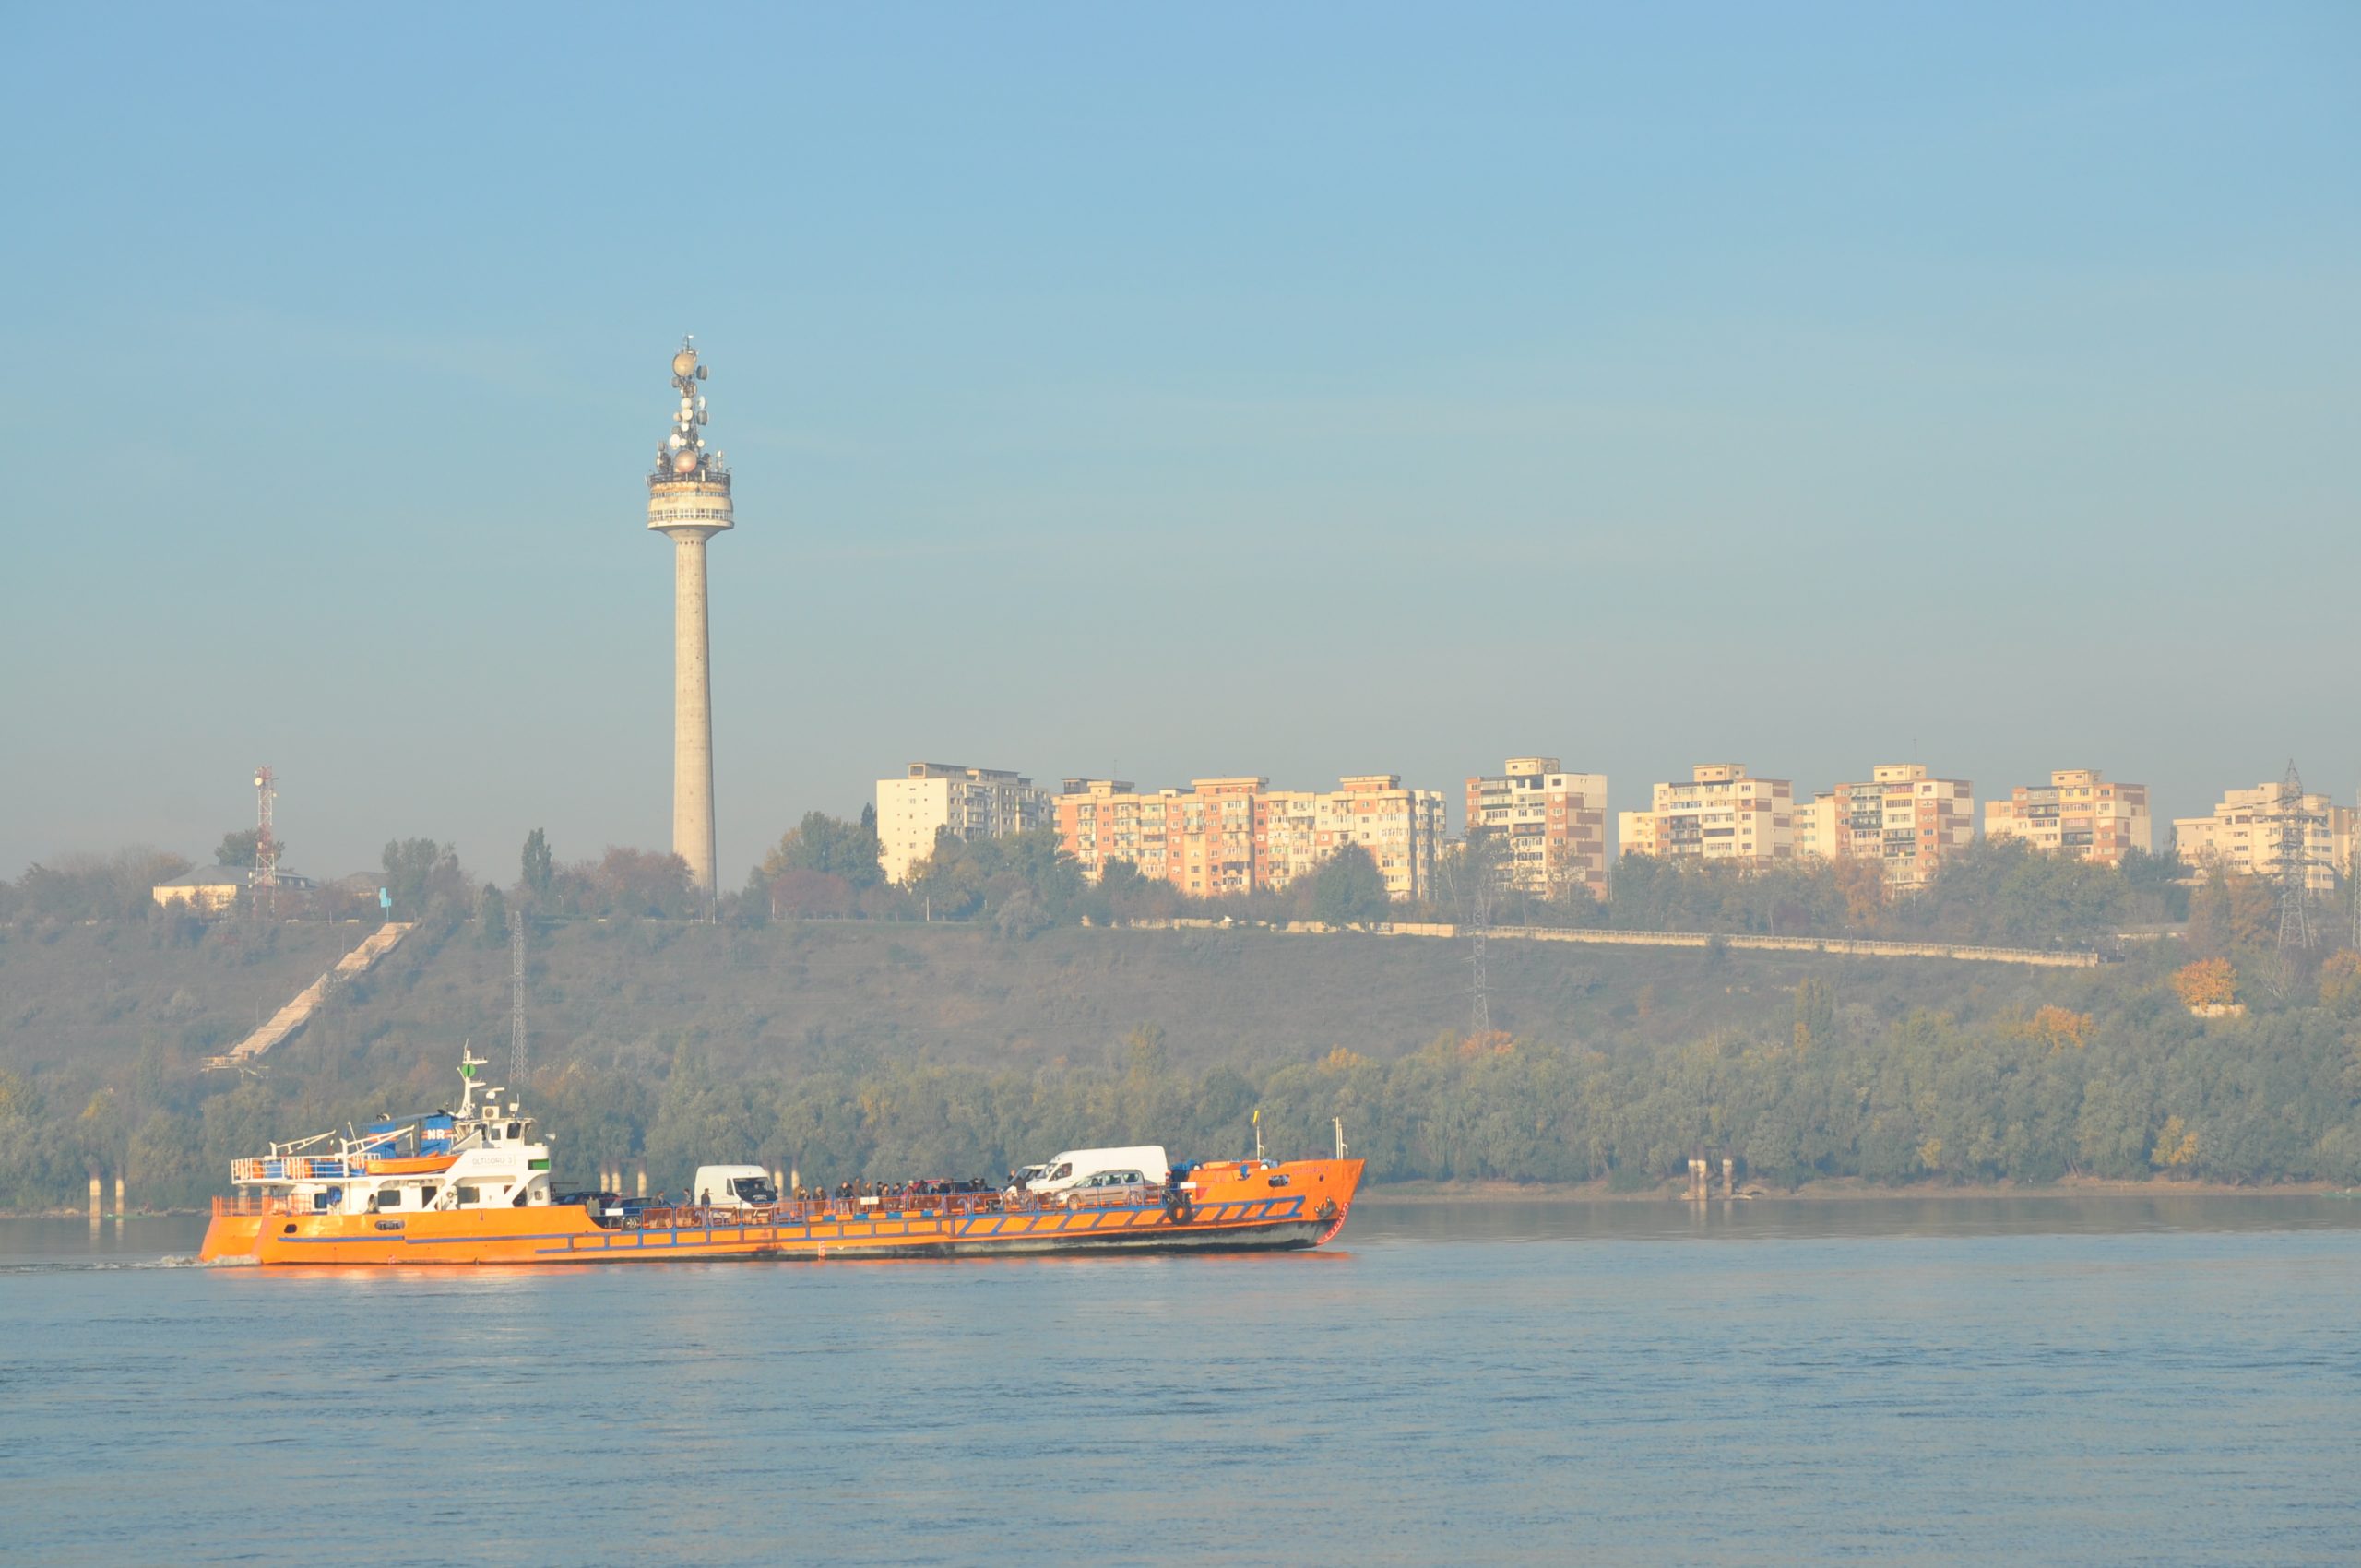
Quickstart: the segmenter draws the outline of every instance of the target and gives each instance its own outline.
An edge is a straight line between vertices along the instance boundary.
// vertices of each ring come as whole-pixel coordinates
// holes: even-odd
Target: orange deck
[[[1321,1245],[1340,1230],[1361,1176],[1361,1160],[1322,1159],[1264,1166],[1236,1161],[1200,1167],[1192,1173],[1193,1211],[1180,1221],[1157,1205],[1003,1206],[995,1196],[911,1198],[901,1210],[841,1203],[785,1203],[762,1210],[680,1209],[651,1211],[632,1228],[601,1227],[580,1205],[362,1214],[293,1212],[283,1198],[257,1194],[219,1201],[200,1254],[205,1261],[250,1257],[265,1265],[445,1265],[656,1262],[688,1258],[765,1260],[952,1256],[1062,1252],[1297,1249]]]

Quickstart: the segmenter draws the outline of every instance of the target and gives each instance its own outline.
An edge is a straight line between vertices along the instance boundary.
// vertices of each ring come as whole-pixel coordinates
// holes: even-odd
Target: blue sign
[[[389,911],[391,903],[389,892],[386,888],[381,886],[378,895],[381,909]]]

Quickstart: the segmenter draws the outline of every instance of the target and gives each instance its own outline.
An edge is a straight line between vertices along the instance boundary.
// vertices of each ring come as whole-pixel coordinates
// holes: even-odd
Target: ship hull
[[[1323,1160],[1253,1169],[1233,1178],[1204,1180],[1185,1217],[1155,1206],[1064,1208],[965,1208],[955,1201],[900,1210],[792,1204],[752,1216],[691,1209],[630,1227],[600,1227],[578,1206],[425,1212],[403,1216],[217,1212],[199,1256],[208,1261],[249,1261],[276,1265],[617,1265],[685,1261],[770,1262],[1305,1250],[1330,1241],[1341,1229],[1360,1174],[1358,1160]]]

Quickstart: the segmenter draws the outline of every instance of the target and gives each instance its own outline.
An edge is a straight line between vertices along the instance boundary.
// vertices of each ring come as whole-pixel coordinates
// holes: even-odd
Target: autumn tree
[[[2185,1005],[2193,1010],[2229,1004],[2235,1000],[2237,983],[2237,971],[2227,958],[2215,957],[2194,961],[2176,971],[2169,981],[2174,992]]]
[[[2030,1026],[2033,1038],[2047,1042],[2053,1054],[2069,1047],[2079,1050],[2085,1046],[2094,1025],[2093,1016],[2053,1004],[2047,1004],[2036,1010]]]
[[[2333,953],[2321,964],[2319,978],[2320,1005],[2330,1011],[2344,1015],[2361,1013],[2361,954],[2348,948]]]
[[[2156,1143],[2150,1156],[2151,1163],[2159,1169],[2169,1170],[2184,1170],[2195,1164],[2199,1151],[2198,1135],[2194,1129],[2188,1127],[2180,1116],[2174,1115],[2167,1118],[2158,1134]]]

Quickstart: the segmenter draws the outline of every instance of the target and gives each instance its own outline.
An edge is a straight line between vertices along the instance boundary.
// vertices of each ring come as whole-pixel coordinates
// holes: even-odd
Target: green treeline
[[[1610,897],[1600,901],[1575,883],[1552,898],[1499,888],[1497,861],[1482,837],[1442,858],[1437,899],[1390,904],[1366,851],[1351,846],[1292,885],[1238,897],[1194,898],[1120,861],[1092,886],[1049,827],[971,843],[945,834],[906,886],[882,880],[873,811],[851,820],[810,812],[711,912],[724,924],[756,927],[780,919],[968,921],[1019,938],[1058,926],[1204,917],[1273,922],[1457,921],[1486,907],[1494,924],[1741,933],[1873,936],[2032,946],[2102,944],[2128,928],[2201,918],[2177,858],[2133,852],[2117,868],[2041,854],[2016,841],[1979,841],[1947,860],[1927,890],[1895,896],[1872,861],[1800,861],[1766,870],[1627,855],[1615,861]],[[560,862],[540,829],[526,841],[513,882],[487,881],[462,865],[451,846],[425,837],[388,841],[376,872],[304,894],[279,893],[271,912],[278,918],[377,918],[382,886],[394,919],[449,925],[485,918],[496,927],[513,904],[541,919],[689,919],[706,914],[677,855],[610,845],[597,859]],[[182,858],[136,848],[109,857],[65,856],[0,885],[0,922],[193,920],[156,909],[148,885],[188,868]],[[2255,885],[2237,893],[2239,921],[2267,923],[2275,912],[2272,889]],[[2209,881],[2222,921],[2236,877]],[[2346,895],[2320,901],[2327,924]]]
[[[1920,1008],[1889,1018],[1813,978],[1782,994],[1750,1027],[1679,1042],[1446,1038],[1387,1062],[1336,1048],[1312,1060],[1174,1068],[1159,1028],[1134,1028],[1100,1066],[1031,1068],[880,1060],[796,1074],[720,1069],[706,1042],[681,1040],[660,1074],[556,1059],[528,1097],[554,1138],[560,1185],[589,1186],[600,1168],[646,1162],[654,1186],[679,1190],[698,1162],[752,1158],[817,1181],[992,1174],[1066,1146],[1160,1141],[1180,1156],[1230,1157],[1251,1149],[1253,1109],[1275,1154],[1324,1150],[1336,1116],[1375,1180],[1596,1181],[1635,1191],[1671,1178],[1692,1155],[1733,1158],[1747,1180],[1786,1187],[1832,1176],[1933,1184],[2180,1175],[2227,1182],[2361,1181],[2361,963],[2325,969],[2318,1000],[2214,1021],[2194,1019],[2154,976],[2118,989],[2102,1011],[2009,1007],[1968,1022]],[[344,1072],[280,1071],[225,1088],[150,1049],[119,1079],[96,1085],[74,1072],[0,1073],[0,1206],[76,1205],[90,1170],[127,1170],[136,1203],[186,1205],[222,1189],[228,1160],[300,1133],[427,1107],[450,1064],[381,1062],[374,1085]],[[1710,985],[1714,961],[1699,959],[1690,980]]]

